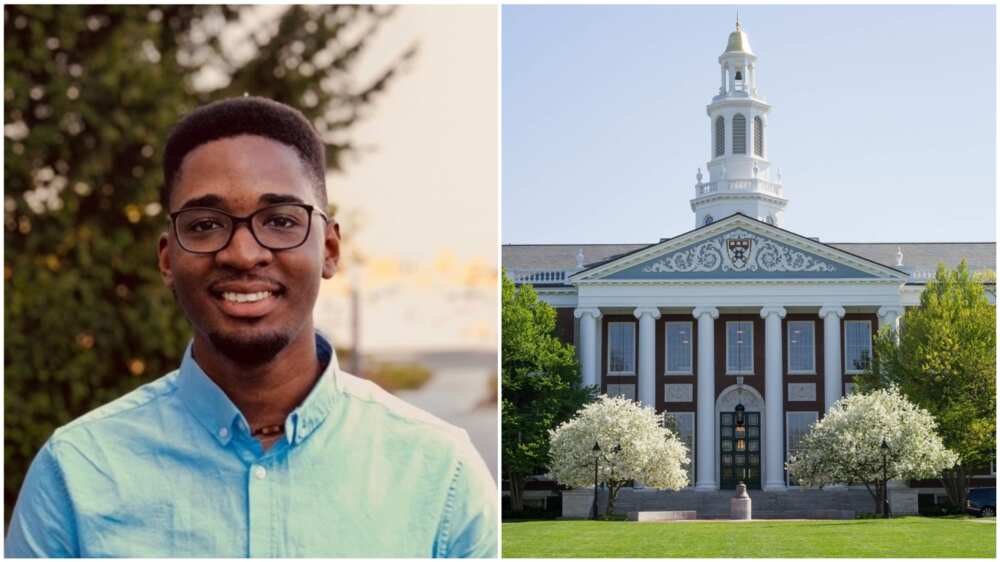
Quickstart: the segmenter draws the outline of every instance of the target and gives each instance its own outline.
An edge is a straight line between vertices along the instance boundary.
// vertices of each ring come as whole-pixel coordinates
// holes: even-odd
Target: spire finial
[[[737,8],[736,15],[736,31],[740,31],[741,29],[739,17],[739,11]]]

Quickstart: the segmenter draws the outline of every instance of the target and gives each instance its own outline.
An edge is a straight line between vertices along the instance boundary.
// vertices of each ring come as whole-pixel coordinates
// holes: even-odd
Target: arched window
[[[738,114],[733,117],[733,139],[732,143],[733,149],[733,154],[746,154],[746,119],[742,114]]]
[[[714,218],[710,215],[708,215],[704,218],[703,225],[708,225],[714,223]]]
[[[725,152],[725,131],[724,118],[720,116],[716,118],[715,129],[715,151],[714,153],[716,157],[723,156]]]
[[[754,127],[753,131],[754,137],[754,154],[763,157],[763,126],[761,117],[755,115],[754,120]]]

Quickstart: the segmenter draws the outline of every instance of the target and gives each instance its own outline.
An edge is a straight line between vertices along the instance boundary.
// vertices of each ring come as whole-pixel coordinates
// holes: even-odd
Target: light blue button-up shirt
[[[284,436],[264,452],[258,441],[250,436],[244,416],[192,358],[190,345],[179,369],[58,429],[33,461],[19,495],[6,540],[6,556],[227,557],[493,557],[497,555],[497,487],[465,432],[397,399],[371,383],[340,371],[329,343],[317,335],[319,356],[328,366],[304,402],[287,417]]]

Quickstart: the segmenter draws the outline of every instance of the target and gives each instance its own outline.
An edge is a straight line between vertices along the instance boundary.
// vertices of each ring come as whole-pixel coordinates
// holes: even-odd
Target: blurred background
[[[191,331],[156,270],[155,245],[166,218],[160,203],[162,145],[170,127],[185,113],[206,102],[246,93],[270,97],[301,109],[327,140],[331,210],[341,224],[344,256],[339,274],[323,285],[315,313],[317,327],[334,338],[342,368],[373,380],[409,402],[467,430],[496,478],[497,204],[497,9],[489,6],[253,6],[5,6],[4,136],[5,476],[6,522],[30,460],[55,428],[177,367]]]

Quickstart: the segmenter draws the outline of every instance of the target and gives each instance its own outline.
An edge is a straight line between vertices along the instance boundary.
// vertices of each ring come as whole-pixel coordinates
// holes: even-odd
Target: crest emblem
[[[734,268],[739,270],[745,268],[749,262],[752,243],[752,239],[730,239],[726,241],[728,256]]]

